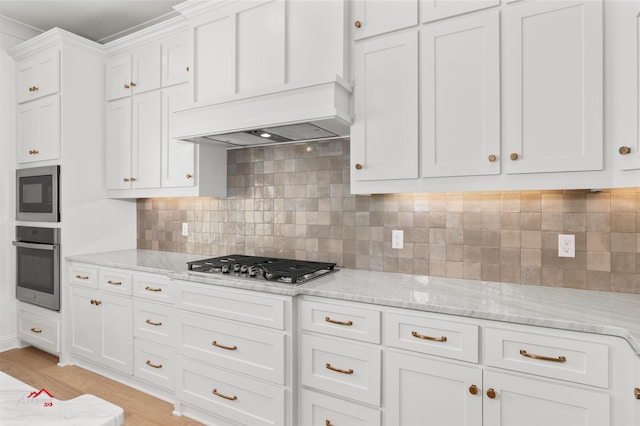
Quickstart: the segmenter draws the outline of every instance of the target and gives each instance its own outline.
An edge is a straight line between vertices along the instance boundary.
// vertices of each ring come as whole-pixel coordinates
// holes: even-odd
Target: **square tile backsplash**
[[[593,193],[587,190],[482,192],[376,195],[368,196],[351,195],[349,187],[349,139],[253,148],[228,151],[228,198],[201,198],[141,199],[137,202],[138,248],[193,253],[195,258],[233,254],[260,255],[335,262],[341,267],[493,281],[635,293],[640,293],[640,188],[608,190]],[[558,237],[560,233],[575,234],[576,258],[559,258],[557,252]],[[404,249],[391,249],[391,232],[394,228],[404,230]],[[181,236],[182,222],[189,223],[189,237]]]

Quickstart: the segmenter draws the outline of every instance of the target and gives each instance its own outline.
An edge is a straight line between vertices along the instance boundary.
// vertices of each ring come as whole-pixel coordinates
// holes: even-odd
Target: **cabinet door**
[[[480,367],[438,360],[410,354],[385,351],[385,376],[384,398],[387,404],[384,423],[388,425],[405,426],[432,425],[482,425],[482,371]]]
[[[17,162],[22,163],[56,159],[60,157],[60,96],[56,94],[38,100],[18,105],[16,113],[17,117]]]
[[[352,180],[359,181],[384,180],[418,178],[418,32],[408,32],[369,41],[356,45],[354,51],[354,90],[355,116],[351,131],[351,144]]]
[[[132,301],[130,297],[121,296],[105,293],[107,292],[97,292],[96,296],[96,300],[101,303],[98,304],[100,319],[100,328],[93,332],[99,335],[101,340],[100,357],[99,361],[104,365],[127,374],[133,374],[133,314]]]
[[[107,60],[105,67],[105,92],[106,101],[120,98],[131,95],[131,83],[132,79],[131,70],[131,55],[128,53],[116,56]]]
[[[421,20],[423,23],[461,14],[489,7],[500,5],[500,0],[420,0],[421,14]]]
[[[189,72],[188,49],[186,35],[181,34],[173,37],[162,42],[162,86],[165,87],[181,83],[187,82],[189,78]]]
[[[106,179],[107,189],[127,189],[131,188],[131,106],[131,99],[127,98],[114,101],[108,102],[106,106]]]
[[[196,173],[195,168],[196,144],[183,141],[173,138],[174,120],[174,112],[186,106],[188,99],[188,88],[184,85],[162,90],[162,187],[187,187],[194,186]]]
[[[137,94],[160,88],[161,86],[161,79],[162,53],[160,43],[153,43],[153,44],[135,49],[132,55],[132,67],[131,74],[132,78],[131,83],[132,94]]]
[[[418,0],[397,0],[393,1],[387,0],[383,1],[377,0],[354,0],[352,4],[353,35],[356,40],[412,26],[418,24]]]
[[[97,295],[97,291],[94,291],[72,287],[71,290],[71,351],[75,354],[91,360],[98,360],[100,356],[101,346],[100,324],[101,316],[99,305],[96,305]]]
[[[422,102],[421,123],[423,148],[422,153],[423,177],[498,174],[501,170],[497,160],[500,153],[500,68],[499,11],[495,10],[467,17],[449,20],[423,27],[421,31],[421,86]]]
[[[603,91],[602,3],[598,1],[515,2],[504,9],[505,25],[505,104],[504,112],[506,152],[510,159],[504,162],[507,173],[523,173],[601,170],[603,166]]]
[[[605,426],[610,424],[610,401],[607,393],[573,385],[537,379],[533,376],[529,378],[492,371],[485,371],[484,378],[484,424],[500,426],[558,425],[569,426]],[[490,388],[495,393],[492,399],[488,394]]]
[[[59,91],[60,83],[60,52],[58,48],[45,51],[30,58],[16,63],[16,97],[17,103],[20,103],[50,95]]]
[[[132,148],[131,153],[132,175],[132,188],[159,188],[161,181],[161,150],[162,146],[161,135],[161,91],[156,91],[132,97]]]

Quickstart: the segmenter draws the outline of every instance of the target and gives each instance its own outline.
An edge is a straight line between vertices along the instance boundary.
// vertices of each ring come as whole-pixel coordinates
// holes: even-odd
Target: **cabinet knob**
[[[134,82],[130,82],[130,86],[133,87],[137,86],[136,85]]]
[[[28,90],[29,92],[33,92],[33,90],[34,92],[33,87],[29,87]]]
[[[125,83],[123,87],[125,88],[123,89],[129,89],[130,88],[129,84],[127,84]]]
[[[133,177],[130,178],[131,182],[135,182],[137,179]]]
[[[636,387],[634,390],[634,394],[636,399],[640,400],[640,388]]]
[[[191,179],[193,176],[190,174],[188,173],[185,175],[186,179]]]
[[[354,26],[357,28],[361,28],[361,21],[357,20],[354,22]]]
[[[520,155],[516,153],[513,153],[510,155],[510,159],[514,161],[517,160],[518,160],[519,156]]]
[[[631,152],[631,148],[627,146],[621,146],[618,151],[619,151],[619,154],[624,155],[626,155],[630,153]]]
[[[35,150],[29,150],[29,154],[31,155],[35,155],[39,154],[39,151],[34,149]]]
[[[325,422],[325,426],[334,426],[329,419],[326,419]]]
[[[356,163],[355,165],[355,169],[357,170],[361,170],[362,169],[362,165],[360,163]]]
[[[130,180],[130,179],[125,177],[124,179],[123,177],[123,181],[125,182],[129,182]]]
[[[36,86],[34,86],[31,88],[33,92],[35,92],[39,90],[40,89]]]
[[[490,154],[488,157],[489,162],[495,162],[497,160],[497,156],[493,154]]]
[[[496,396],[495,390],[493,388],[489,388],[487,391],[487,396],[492,399],[494,399]]]
[[[186,72],[189,72],[190,71],[190,67],[188,65],[186,68]]]
[[[469,388],[469,392],[473,395],[476,395],[478,393],[478,389],[476,385],[472,384]]]

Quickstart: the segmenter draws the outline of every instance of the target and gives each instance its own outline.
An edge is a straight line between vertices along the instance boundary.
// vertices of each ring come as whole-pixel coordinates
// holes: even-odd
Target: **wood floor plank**
[[[14,349],[0,353],[0,370],[38,389],[44,388],[53,394],[55,398],[62,400],[68,400],[84,394],[92,394],[123,408],[125,415],[126,426],[149,426],[154,425],[165,426],[203,426],[190,418],[172,415],[173,405],[127,386],[76,366],[57,366],[58,358],[32,347]]]

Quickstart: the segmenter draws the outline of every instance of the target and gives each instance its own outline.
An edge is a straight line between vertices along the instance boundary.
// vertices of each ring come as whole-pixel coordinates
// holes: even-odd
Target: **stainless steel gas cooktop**
[[[335,263],[329,263],[253,256],[237,255],[230,255],[191,262],[187,262],[189,271],[213,274],[225,274],[250,279],[264,280],[294,285],[298,285],[330,273],[338,271]]]

